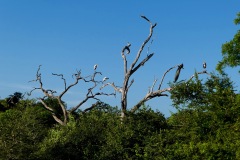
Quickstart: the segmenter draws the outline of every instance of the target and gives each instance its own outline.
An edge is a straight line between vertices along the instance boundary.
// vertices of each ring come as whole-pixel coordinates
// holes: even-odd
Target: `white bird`
[[[207,65],[206,62],[203,62],[203,67],[205,70]]]
[[[103,79],[103,83],[104,82],[109,79],[108,77],[104,77]]]
[[[94,66],[94,70],[96,70],[98,66],[96,63]]]

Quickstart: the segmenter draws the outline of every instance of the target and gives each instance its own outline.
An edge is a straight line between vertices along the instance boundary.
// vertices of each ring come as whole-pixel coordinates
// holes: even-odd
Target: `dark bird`
[[[148,21],[149,23],[150,21],[147,17],[142,15],[141,18],[142,18]]]
[[[123,48],[122,52],[124,53],[126,49],[127,50],[127,54],[131,53],[130,52],[130,48],[131,44],[129,43],[127,43],[127,45]]]
[[[130,48],[127,46],[126,45],[125,50],[127,50],[127,54],[131,53],[130,52]]]
[[[203,62],[203,67],[205,70],[207,66],[206,62]]]
[[[177,68],[174,80],[174,84],[178,79],[181,71],[181,69],[185,69],[183,68],[183,64],[178,65],[178,68]]]

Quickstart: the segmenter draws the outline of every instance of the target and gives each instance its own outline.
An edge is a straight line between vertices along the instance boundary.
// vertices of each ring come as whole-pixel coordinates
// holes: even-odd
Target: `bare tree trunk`
[[[108,85],[112,86],[114,89],[116,91],[120,93],[121,93],[121,118],[123,119],[125,116],[127,109],[127,100],[128,102],[127,96],[129,89],[134,82],[134,80],[132,79],[129,84],[129,81],[131,76],[141,67],[155,54],[153,53],[152,53],[146,56],[147,57],[138,63],[140,57],[144,48],[151,38],[153,33],[153,31],[154,27],[158,24],[152,24],[150,20],[144,16],[140,16],[150,24],[150,32],[148,36],[140,47],[139,51],[138,51],[134,61],[131,64],[129,68],[128,69],[127,57],[130,53],[131,52],[130,49],[131,44],[128,43],[127,45],[123,47],[121,54],[124,64],[124,78],[123,85],[122,87],[118,87],[113,83],[109,83],[105,84],[102,88]]]

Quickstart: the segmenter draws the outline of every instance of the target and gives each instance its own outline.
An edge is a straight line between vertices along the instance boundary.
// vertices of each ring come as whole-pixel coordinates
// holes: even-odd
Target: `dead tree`
[[[102,88],[108,85],[112,86],[117,93],[118,91],[121,95],[121,107],[122,111],[121,112],[121,116],[122,118],[126,116],[125,115],[127,108],[127,97],[129,89],[134,82],[134,78],[130,81],[131,76],[141,67],[155,54],[153,53],[152,53],[146,56],[143,60],[139,62],[139,59],[147,43],[148,43],[152,36],[154,28],[158,24],[152,24],[152,23],[149,19],[144,16],[140,16],[150,24],[150,32],[148,36],[140,47],[140,48],[138,51],[134,61],[132,63],[128,69],[127,56],[128,55],[129,55],[131,51],[130,48],[131,44],[129,43],[125,46],[124,46],[122,50],[121,55],[123,59],[124,67],[124,79],[122,87],[118,87],[113,83],[106,83]]]
[[[62,125],[66,125],[68,121],[68,115],[74,112],[78,109],[86,102],[90,99],[94,99],[98,101],[101,101],[96,97],[103,95],[107,96],[114,95],[116,95],[114,93],[110,93],[110,94],[102,92],[96,91],[95,93],[95,90],[99,85],[103,83],[103,80],[99,81],[95,79],[97,75],[102,75],[102,73],[97,71],[96,72],[96,67],[94,67],[94,73],[91,75],[84,77],[81,75],[81,71],[78,71],[74,74],[72,76],[75,80],[72,84],[68,85],[67,84],[66,80],[63,75],[64,74],[58,74],[52,73],[52,75],[60,77],[63,81],[64,85],[64,89],[60,94],[56,95],[58,93],[57,92],[51,89],[45,89],[43,86],[42,77],[40,71],[41,65],[39,65],[36,75],[36,79],[29,82],[35,81],[39,83],[39,87],[34,87],[29,93],[30,96],[34,90],[41,90],[44,95],[43,97],[39,98],[40,102],[43,104],[44,108],[51,112],[52,113],[52,117],[54,118],[56,122]],[[84,81],[86,83],[91,83],[91,87],[88,90],[86,94],[84,99],[80,101],[77,105],[69,109],[66,108],[63,101],[62,100],[63,96],[73,87],[77,85],[80,81]],[[58,117],[56,115],[53,108],[45,103],[44,101],[46,98],[57,99],[58,103],[60,106],[62,111],[63,117],[64,118]],[[95,108],[91,106],[91,107],[84,109],[88,111]]]
[[[148,36],[140,47],[140,48],[137,53],[136,56],[135,60],[131,63],[130,67],[128,69],[127,55],[129,55],[131,51],[130,48],[131,44],[129,43],[125,46],[123,48],[121,54],[124,63],[124,78],[122,87],[119,87],[114,84],[114,82],[110,83],[110,82],[105,84],[100,88],[103,88],[108,85],[112,86],[115,91],[121,94],[121,118],[124,118],[126,114],[127,106],[127,97],[129,89],[134,82],[134,78],[130,81],[131,76],[151,58],[154,54],[155,53],[148,54],[143,60],[139,62],[139,59],[146,45],[150,40],[153,34],[154,26],[155,28],[157,24],[152,24],[152,23],[147,17],[143,16],[140,17],[147,21],[150,25],[150,32]],[[174,88],[169,87],[164,89],[161,89],[162,84],[165,77],[168,72],[175,68],[177,68],[177,69],[174,81],[176,82],[180,73],[180,70],[183,69],[183,64],[180,64],[175,66],[168,69],[164,74],[157,89],[155,91],[154,89],[156,85],[158,79],[154,79],[154,81],[147,94],[135,105],[134,104],[133,108],[129,111],[134,112],[140,108],[145,102],[154,98],[163,96],[167,96],[169,95],[164,92],[168,92],[172,90]],[[203,72],[199,73],[200,74]]]

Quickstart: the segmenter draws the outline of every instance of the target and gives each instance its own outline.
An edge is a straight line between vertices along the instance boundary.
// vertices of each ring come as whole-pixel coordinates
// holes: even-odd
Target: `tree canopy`
[[[216,68],[220,73],[223,73],[223,69],[226,67],[236,67],[240,65],[240,31],[239,29],[235,35],[234,35],[233,39],[226,43],[222,45],[222,59],[218,64]],[[240,12],[239,14],[238,12],[237,17],[234,21],[235,24],[238,25],[240,24]],[[239,71],[240,73],[240,70]]]

